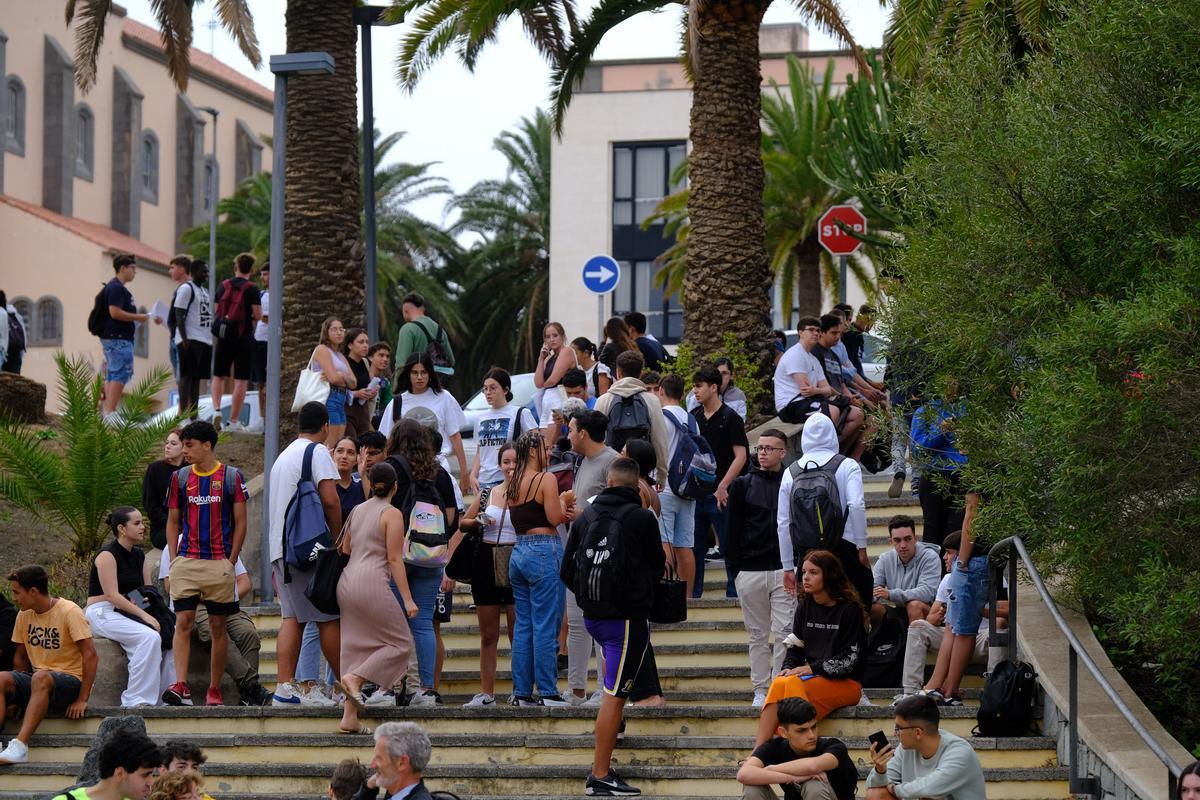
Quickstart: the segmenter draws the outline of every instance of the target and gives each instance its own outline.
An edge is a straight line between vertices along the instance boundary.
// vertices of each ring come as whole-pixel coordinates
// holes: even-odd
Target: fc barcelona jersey
[[[246,503],[247,489],[242,474],[234,467],[227,468],[218,462],[210,473],[201,473],[193,468],[188,471],[185,487],[181,492],[177,475],[173,480],[167,507],[180,510],[181,535],[179,553],[181,557],[211,560],[227,559],[231,551],[234,527],[233,506],[238,503]]]

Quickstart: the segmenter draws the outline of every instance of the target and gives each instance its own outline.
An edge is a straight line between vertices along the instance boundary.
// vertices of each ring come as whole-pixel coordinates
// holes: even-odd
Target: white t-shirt
[[[824,372],[815,357],[805,350],[801,344],[797,343],[786,350],[775,369],[774,376],[774,391],[776,412],[780,411],[790,403],[799,393],[799,384],[793,376],[797,374],[806,374],[810,386],[815,388],[820,381],[825,379]]]
[[[271,468],[269,493],[270,513],[270,558],[272,562],[284,556],[282,544],[284,523],[287,506],[295,495],[296,485],[301,476],[305,449],[312,442],[299,437],[280,453]],[[324,480],[338,480],[339,474],[328,449],[318,442],[312,457],[312,472],[314,483],[318,484]]]
[[[520,432],[524,432],[537,429],[537,425],[529,409],[516,407],[510,403],[498,409],[490,410],[476,422],[474,435],[478,451],[480,467],[478,479],[481,484],[495,484],[504,478],[498,463],[499,451],[502,445],[512,440],[515,428],[514,421],[518,412],[521,414]]]
[[[461,408],[453,396],[447,391],[435,392],[430,389],[418,395],[406,392],[394,398],[385,409],[382,416],[379,430],[389,436],[394,423],[400,418],[407,417],[414,408],[427,408],[437,417],[439,431],[443,439],[439,459],[440,464],[449,471],[448,456],[452,451],[450,437],[454,434],[458,434],[465,425],[466,420]],[[395,415],[396,402],[400,402],[401,414],[398,419]]]
[[[260,299],[261,313],[263,318],[258,321],[255,326],[254,337],[255,341],[268,342],[268,324],[264,321],[269,313],[269,290],[263,290],[260,294]]]
[[[686,429],[689,424],[689,414],[683,407],[676,405],[663,406],[663,412],[672,416]],[[679,432],[676,426],[668,422],[667,427],[668,435],[667,451],[668,464],[674,455]]]
[[[207,289],[198,286],[191,280],[180,285],[175,295],[174,308],[186,309],[185,327],[189,340],[211,345],[213,343],[211,327],[212,319],[212,306]],[[181,330],[176,328],[175,341],[178,345],[182,340]]]
[[[600,376],[607,376],[612,383],[613,379],[613,374],[611,369],[603,363],[597,360],[592,368],[585,371],[587,378],[588,395],[593,398],[601,396],[597,384]]]

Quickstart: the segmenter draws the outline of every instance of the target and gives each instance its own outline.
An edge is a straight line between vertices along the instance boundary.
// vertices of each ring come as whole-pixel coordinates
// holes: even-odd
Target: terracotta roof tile
[[[253,79],[221,62],[210,55],[192,47],[190,53],[190,71],[195,72],[202,72],[236,86],[269,102],[273,102],[274,92]],[[122,33],[153,47],[159,51],[163,50],[160,32],[154,28],[125,17],[122,21]]]
[[[103,247],[105,252],[118,253],[129,253],[141,260],[151,262],[162,267],[167,266],[171,256],[127,235],[105,226],[72,217],[68,217],[40,206],[32,204],[9,195],[0,194],[0,202],[18,209]]]

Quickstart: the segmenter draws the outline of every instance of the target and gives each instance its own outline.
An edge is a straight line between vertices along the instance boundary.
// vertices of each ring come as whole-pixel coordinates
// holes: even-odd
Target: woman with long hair
[[[472,467],[472,486],[476,494],[483,489],[493,487],[505,479],[500,463],[500,449],[509,444],[525,431],[537,429],[537,424],[528,408],[512,405],[511,377],[507,370],[494,366],[485,374],[482,384],[482,392],[490,409],[476,420],[474,434],[476,453]]]
[[[616,360],[620,353],[630,350],[640,352],[632,332],[624,319],[618,316],[614,316],[607,321],[604,328],[606,341],[600,352],[599,359],[615,375]]]
[[[1194,761],[1182,770],[1178,781],[1176,795],[1177,800],[1200,800],[1200,761]]]
[[[565,589],[558,575],[564,548],[556,527],[565,519],[555,477],[547,471],[549,451],[540,431],[525,432],[516,441],[516,467],[504,493],[517,539],[510,561],[509,572],[515,607],[515,626],[512,648],[512,668],[515,705],[565,706],[569,703],[560,696],[557,685],[558,632],[564,609]],[[535,682],[540,699],[533,700]]]
[[[321,374],[329,384],[330,391],[325,405],[329,416],[328,432],[325,443],[330,452],[346,431],[347,417],[347,402],[350,391],[356,388],[356,382],[348,360],[341,352],[346,332],[342,322],[336,318],[330,317],[323,321],[320,331],[319,342],[310,359],[309,368]]]
[[[363,476],[356,475],[355,470],[358,464],[358,450],[355,440],[346,434],[338,440],[332,452],[333,460],[339,476],[335,484],[341,509],[341,517],[344,522],[356,505],[362,503],[367,497],[362,485]]]
[[[117,642],[126,654],[128,665],[128,681],[121,697],[122,707],[151,706],[158,704],[163,690],[175,682],[172,651],[163,651],[159,623],[153,616],[129,599],[129,594],[142,586],[145,555],[140,546],[145,533],[145,523],[141,513],[131,506],[117,506],[108,516],[106,520],[114,539],[99,550],[90,571],[85,615],[94,634]]]
[[[445,510],[444,529],[448,534],[453,533],[457,514],[454,485],[448,473],[439,465],[429,431],[413,419],[402,419],[393,426],[388,443],[388,456],[385,462],[391,465],[397,474],[397,489],[391,497],[392,505],[404,512],[402,505],[413,481],[434,484]],[[437,604],[437,596],[445,569],[405,563],[405,569],[408,586],[419,611],[409,621],[417,653],[420,685],[409,704],[416,706],[431,706],[436,704],[436,679],[437,641],[434,630],[433,619]],[[400,596],[393,580],[393,592]]]
[[[462,441],[461,431],[466,425],[465,417],[456,399],[447,391],[442,388],[439,374],[435,371],[432,359],[426,351],[411,353],[399,372],[395,396],[381,415],[380,430],[390,437],[393,424],[404,418],[415,419],[427,425],[436,418],[436,426],[442,437],[442,445],[438,453],[438,462],[449,472],[448,456],[452,450],[459,466],[459,487],[463,495],[471,492],[471,475]],[[462,508],[461,494],[455,502],[455,508]]]
[[[408,570],[402,557],[405,534],[405,521],[402,514],[391,502],[397,490],[397,475],[392,466],[385,462],[374,466],[368,475],[371,497],[354,508],[344,524],[339,547],[349,559],[338,583],[337,595],[342,617],[341,640],[341,677],[338,687],[346,697],[339,729],[342,733],[369,733],[360,724],[358,715],[365,704],[361,689],[367,681],[382,687],[391,687],[398,683],[407,670],[413,645],[412,631],[404,619],[412,619],[420,612],[407,580]],[[401,604],[403,619],[393,603],[393,596]]]
[[[168,433],[164,442],[163,458],[148,465],[143,479],[142,502],[149,518],[149,532],[152,548],[146,555],[144,562],[143,585],[153,585],[159,559],[166,548],[167,496],[174,474],[184,463],[182,442],[180,437],[181,429],[177,428]]]
[[[534,371],[534,382],[537,389],[535,400],[539,420],[543,426],[543,436],[549,446],[557,440],[556,432],[557,426],[552,419],[553,412],[562,406],[562,392],[559,388],[559,384],[568,370],[576,367],[575,351],[567,345],[564,326],[557,322],[550,322],[543,329],[543,345],[539,352],[539,358]]]
[[[494,690],[501,611],[505,615],[510,646],[513,640],[515,621],[512,585],[498,586],[497,581],[497,562],[495,558],[496,549],[510,547],[516,544],[516,531],[510,515],[506,496],[507,482],[516,471],[517,460],[515,443],[505,442],[497,447],[497,464],[503,479],[498,485],[483,487],[460,523],[463,530],[476,533],[480,537],[471,574],[471,593],[477,616],[480,635],[480,691],[464,707],[486,707],[495,705]],[[461,542],[463,533],[455,533],[451,546],[452,554]],[[452,591],[454,587],[443,584],[443,591]]]
[[[862,695],[861,683],[866,664],[868,618],[859,594],[844,572],[840,559],[828,550],[816,550],[806,553],[801,569],[801,590],[782,670],[772,683],[764,704],[757,731],[756,747],[774,736],[778,723],[777,702],[786,697],[801,697],[813,704],[819,721],[838,708],[856,704]]]
[[[598,397],[608,391],[613,381],[612,372],[608,366],[598,360],[597,355],[598,351],[596,345],[585,337],[579,337],[571,341],[571,346],[575,353],[578,366],[587,376],[589,394],[593,397]]]
[[[371,424],[371,402],[378,394],[377,383],[373,387],[370,368],[367,358],[370,347],[370,340],[366,331],[360,328],[349,329],[345,337],[343,350],[355,379],[356,388],[351,390],[346,410],[346,434],[356,440],[358,436],[372,429]]]

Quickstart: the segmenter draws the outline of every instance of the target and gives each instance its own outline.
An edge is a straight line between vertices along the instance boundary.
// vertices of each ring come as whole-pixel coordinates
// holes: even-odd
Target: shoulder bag
[[[327,401],[330,391],[330,385],[327,378],[321,373],[310,368],[317,349],[314,349],[313,353],[298,378],[292,409],[293,412],[298,412],[305,403],[315,401],[323,404]]]
[[[479,545],[482,539],[482,523],[472,531],[461,528],[463,536],[445,568],[445,575],[458,583],[471,584],[473,575],[473,568],[479,549]],[[491,488],[480,490],[479,501],[482,514],[485,510],[490,499]]]
[[[304,594],[318,611],[327,614],[341,614],[337,596],[337,590],[339,581],[350,557],[341,552],[341,545],[349,529],[350,522],[354,513],[360,506],[356,506],[348,516],[333,548],[323,548],[317,554],[312,576],[304,590]]]
[[[492,549],[493,573],[494,583],[497,588],[511,588],[509,573],[509,564],[514,545],[501,545],[500,540],[504,523],[508,512],[508,505],[506,504],[497,528],[496,541]]]

